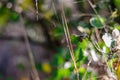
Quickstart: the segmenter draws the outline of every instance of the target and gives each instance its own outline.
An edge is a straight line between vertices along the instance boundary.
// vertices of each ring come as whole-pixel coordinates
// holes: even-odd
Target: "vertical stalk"
[[[27,38],[27,33],[23,25],[23,21],[21,17],[20,21],[21,19],[21,23],[22,25],[21,26],[23,30],[24,35],[25,43],[27,50],[30,61],[32,70],[32,76],[34,80],[40,80],[37,70],[35,66],[35,63],[33,55],[30,44],[29,43],[28,36]]]
[[[67,42],[70,53],[72,60],[74,64],[75,69],[77,77],[77,80],[79,80],[79,71],[78,71],[75,59],[74,54],[72,43],[70,37],[70,35],[67,22],[64,11],[63,7],[63,3],[62,2],[61,9],[61,13],[62,21],[64,29],[65,35]]]
[[[37,14],[39,14],[38,9],[38,0],[35,0],[36,12],[36,18],[38,22],[39,15]]]

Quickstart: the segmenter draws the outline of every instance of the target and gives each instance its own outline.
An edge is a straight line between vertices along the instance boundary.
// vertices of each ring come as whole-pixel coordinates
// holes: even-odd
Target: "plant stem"
[[[21,23],[22,25],[21,26],[23,29],[24,36],[26,48],[27,48],[28,54],[30,60],[32,71],[32,76],[34,80],[40,80],[37,70],[35,66],[35,63],[33,55],[29,42],[27,35],[27,33],[23,25],[23,19],[21,17],[20,21],[21,19]]]
[[[74,64],[75,69],[77,77],[77,80],[79,80],[79,71],[78,71],[75,59],[74,54],[72,43],[70,37],[70,35],[67,22],[64,11],[63,7],[63,3],[61,7],[62,14],[61,12],[62,21],[63,25],[66,38],[68,46],[72,60]]]

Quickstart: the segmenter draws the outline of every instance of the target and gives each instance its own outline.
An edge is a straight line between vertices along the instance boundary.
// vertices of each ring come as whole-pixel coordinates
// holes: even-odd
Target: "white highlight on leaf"
[[[83,32],[87,33],[85,32],[89,33],[91,31],[87,28],[83,28],[82,26],[77,26],[77,28],[79,31],[85,33]]]
[[[112,32],[112,37],[115,39],[119,37],[120,35],[119,30],[115,28]]]
[[[71,63],[69,62],[65,62],[64,67],[66,69],[70,68],[71,67]]]
[[[92,58],[96,63],[98,60],[98,58],[94,50],[92,50],[94,49],[90,50]]]
[[[83,27],[79,26],[78,25],[77,29],[82,32],[85,32],[85,29]]]
[[[107,47],[111,47],[111,44],[113,40],[112,39],[111,35],[109,33],[105,33],[102,37],[102,38],[105,43]]]
[[[115,42],[116,48],[116,49],[120,49],[120,34],[119,30],[115,28],[112,33],[112,36]]]
[[[104,45],[102,50],[105,54],[106,52],[106,47]]]
[[[84,56],[89,56],[89,53],[87,49],[85,49],[84,52]]]

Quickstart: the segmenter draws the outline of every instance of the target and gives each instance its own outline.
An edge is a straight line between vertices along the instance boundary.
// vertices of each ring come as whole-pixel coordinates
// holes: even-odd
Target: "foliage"
[[[52,45],[48,48],[52,49],[54,45],[53,54],[50,54],[51,59],[45,62],[37,63],[36,61],[36,67],[38,71],[43,73],[47,75],[46,80],[76,80],[76,73],[77,73],[74,67],[74,64],[71,57],[68,42],[66,40],[65,34],[68,32],[65,32],[65,26],[68,25],[68,26],[70,33],[70,40],[72,44],[74,54],[75,62],[76,62],[79,76],[79,80],[96,80],[100,79],[101,80],[105,80],[103,79],[109,80],[113,78],[116,79],[116,77],[120,80],[120,63],[119,58],[120,58],[119,54],[120,46],[120,32],[119,34],[120,26],[120,21],[119,23],[120,17],[120,12],[119,14],[120,6],[120,1],[118,0],[113,0],[111,4],[111,0],[93,0],[93,4],[92,2],[87,2],[87,0],[74,0],[77,1],[75,5],[72,3],[75,6],[69,7],[72,5],[68,6],[67,5],[69,4],[63,4],[65,16],[67,23],[68,24],[65,24],[60,5],[62,4],[56,0],[52,0],[50,4],[48,0],[38,0],[38,6],[37,6],[35,2],[31,0],[26,0],[16,1],[10,2],[10,0],[6,0],[6,2],[2,1],[0,1],[0,33],[2,33],[2,31],[8,23],[15,23],[20,22],[21,18],[23,18],[25,23],[21,24],[25,26],[26,26],[25,29],[28,29],[25,31],[29,31],[27,36],[31,38],[31,40],[38,42],[42,38],[38,35],[45,34],[48,38],[46,39],[50,39],[52,40],[48,42],[48,44]],[[42,29],[38,27],[37,28],[33,27],[33,26],[33,24],[38,24],[36,25],[42,26],[43,33],[38,29]],[[17,67],[23,70],[25,69],[24,65],[20,64]],[[109,8],[111,9],[109,9],[107,5],[108,5],[112,7],[113,4],[115,9]],[[36,21],[36,16],[39,15],[39,19],[40,20]],[[28,28],[25,24],[31,25],[32,27]],[[38,8],[39,14],[35,12],[37,11],[36,6]],[[95,66],[102,66],[102,70],[98,67]],[[11,78],[7,78],[7,80],[11,80]],[[76,12],[74,13],[74,9],[76,9]],[[103,77],[106,75],[107,79]],[[0,35],[0,36],[4,36],[5,35]],[[102,75],[102,78],[98,78],[101,77]],[[86,34],[86,36],[83,35]],[[74,14],[77,13],[79,14]],[[35,37],[37,36],[38,38]],[[102,73],[103,75],[100,74]],[[1,74],[0,77],[2,76]]]

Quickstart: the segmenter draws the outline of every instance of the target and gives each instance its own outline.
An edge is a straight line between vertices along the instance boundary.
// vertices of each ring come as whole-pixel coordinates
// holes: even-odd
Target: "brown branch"
[[[95,27],[95,32],[98,43],[99,42],[103,41],[102,40],[100,36],[99,30],[96,28]]]
[[[40,80],[37,70],[35,66],[35,63],[33,55],[29,42],[27,35],[27,33],[23,25],[23,21],[21,16],[20,21],[21,19],[21,25],[22,23],[21,27],[23,27],[23,30],[25,42],[28,53],[31,65],[32,71],[32,76],[34,80]]]
[[[77,80],[79,80],[79,71],[78,71],[75,59],[74,54],[73,47],[71,42],[70,35],[67,22],[64,11],[63,6],[62,4],[61,9],[62,13],[61,14],[62,19],[64,28],[64,30],[67,42],[70,53],[72,60],[74,64],[75,69],[77,77]]]

